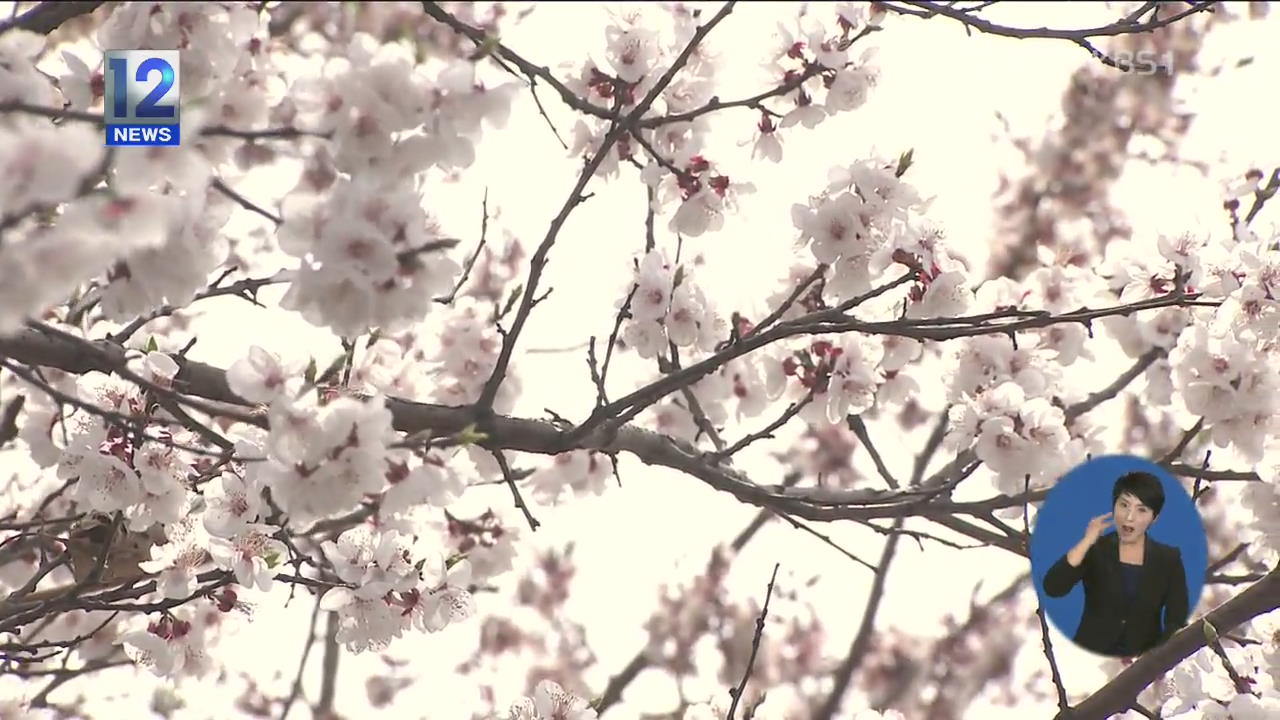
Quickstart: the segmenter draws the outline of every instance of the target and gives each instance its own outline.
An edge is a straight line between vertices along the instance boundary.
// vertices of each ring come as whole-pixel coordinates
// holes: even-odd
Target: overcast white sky
[[[937,195],[931,214],[975,269],[985,267],[997,170],[1017,167],[1018,155],[1000,135],[994,112],[1003,112],[1017,132],[1037,139],[1058,117],[1062,92],[1069,74],[1092,59],[1083,50],[1065,42],[1019,41],[967,33],[956,22],[897,20],[867,41],[877,47],[882,79],[865,107],[810,130],[786,133],[784,161],[776,166],[751,162],[746,149],[757,115],[747,110],[728,110],[716,120],[715,157],[735,179],[754,182],[758,190],[720,232],[686,242],[685,251],[707,257],[697,279],[723,310],[756,315],[790,263],[794,236],[788,208],[824,186],[829,166],[914,148],[915,163],[908,177],[924,196]],[[701,566],[714,543],[730,539],[755,512],[695,480],[625,459],[621,469],[625,484],[601,497],[538,513],[543,525],[526,549],[577,542],[577,591],[566,611],[585,624],[602,669],[594,684],[600,690],[646,640],[642,629],[660,582],[671,578],[677,565]],[[1278,28],[1270,21],[1216,29],[1203,55],[1206,60],[1258,54],[1255,64],[1228,72],[1187,98],[1197,115],[1182,152],[1189,158],[1214,163],[1219,174],[1206,178],[1193,171],[1132,163],[1115,196],[1140,237],[1197,227],[1222,229],[1217,183],[1229,172],[1280,164],[1270,88],[1278,74],[1276,55],[1262,52]],[[606,335],[633,256],[643,244],[643,189],[634,173],[624,171],[621,180],[589,187],[596,195],[574,212],[554,250],[543,283],[556,291],[535,312],[521,339],[521,349],[582,344],[590,334]],[[429,207],[468,252],[476,235],[483,191],[503,214],[489,231],[509,230],[532,251],[576,178],[577,161],[566,157],[526,93],[520,95],[507,131],[487,134],[476,163],[457,184],[430,183]],[[941,632],[943,613],[963,611],[977,582],[989,596],[1027,567],[1003,550],[958,550],[903,542],[878,622],[927,636]],[[871,573],[806,535],[775,524],[761,533],[734,567],[730,580],[734,594],[761,598],[774,562],[782,563],[781,579],[821,577],[807,593],[829,631],[829,655],[842,657],[859,622]],[[475,707],[469,683],[454,679],[453,668],[474,646],[477,622],[467,622],[434,636],[413,635],[393,646],[390,655],[412,660],[423,671],[419,682],[404,692],[390,716],[464,720]],[[225,366],[255,343],[285,355],[336,353],[337,344],[285,312],[251,310],[242,303],[214,301],[192,356]],[[606,15],[596,4],[541,3],[526,20],[505,28],[503,41],[536,63],[551,66],[601,54]],[[791,3],[741,3],[709,40],[723,54],[721,98],[739,97],[767,87],[759,68],[775,22],[795,12]],[[273,688],[283,694],[294,670],[311,605],[303,598],[286,614],[262,603],[252,625],[224,643],[236,671],[286,674]],[[571,418],[582,418],[594,399],[583,352],[521,356],[516,364],[526,389],[516,414],[538,417],[547,406]],[[1097,3],[998,4],[984,16],[1011,24],[1063,27],[1104,23],[1124,11]],[[642,675],[609,719],[630,720],[674,705],[673,687],[655,673]],[[1096,661],[1058,635],[1055,643],[1068,689],[1086,693],[1105,679]],[[344,659],[338,709],[353,716],[364,709],[363,678],[382,665],[373,655]],[[924,438],[872,426],[887,461],[901,477]],[[882,540],[868,531],[835,526],[819,528],[859,555],[874,561]],[[761,483],[779,482],[782,469],[758,451],[740,462]],[[1015,710],[979,704],[969,717],[994,720],[1036,717],[1026,705]],[[270,205],[281,178],[259,175],[239,188]],[[464,502],[510,512],[509,494],[478,488]],[[1091,389],[1116,368],[1116,356],[1101,353],[1094,374],[1081,371]],[[549,91],[542,98],[566,138],[573,120]],[[1019,664],[1045,663],[1037,642],[1028,643]],[[992,488],[980,470],[966,492],[987,497]],[[215,717],[226,699],[209,695],[210,705],[192,704]],[[674,252],[675,237],[659,232],[659,241]],[[482,612],[497,598],[481,596]],[[859,702],[850,697],[846,718]],[[619,372],[641,366],[621,362]]]

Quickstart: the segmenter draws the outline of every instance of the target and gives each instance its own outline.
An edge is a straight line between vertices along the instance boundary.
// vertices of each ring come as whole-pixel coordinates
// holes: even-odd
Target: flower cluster
[[[432,167],[466,169],[475,159],[475,146],[485,122],[499,128],[505,125],[517,84],[487,87],[477,79],[475,61],[462,58],[453,59],[437,72],[417,63],[410,46],[400,43],[383,44],[365,33],[356,33],[343,53],[325,63],[319,76],[305,76],[293,84],[289,94],[290,111],[283,116],[311,130],[331,134],[337,170],[364,178],[374,175],[386,180],[409,178]]]
[[[715,312],[685,266],[674,267],[660,250],[652,250],[636,266],[629,309],[630,319],[624,327],[622,339],[645,359],[667,355],[668,344],[710,351],[722,339],[725,329],[723,321]]]
[[[642,171],[642,177],[649,185],[657,187],[653,209],[655,213],[670,202],[678,201],[679,205],[668,223],[668,230],[685,236],[696,237],[722,229],[726,214],[737,209],[739,196],[752,193],[756,190],[752,183],[731,181],[729,175],[720,171],[700,153],[686,157],[678,155],[671,165],[675,171],[670,173],[655,159]]]
[[[381,395],[365,399],[338,397],[325,402],[318,401],[312,392],[295,400],[280,396],[272,403],[268,415],[272,430],[266,441],[265,462],[255,463],[256,480],[270,489],[276,502],[296,522],[306,522],[354,509],[365,495],[378,493],[383,489],[388,468],[387,446],[395,440],[390,414]]]
[[[1228,661],[1249,687],[1249,692],[1240,692],[1223,666],[1223,660],[1209,648],[1201,648],[1173,669],[1168,682],[1158,689],[1157,697],[1161,716],[1177,720],[1260,720],[1280,716],[1280,697],[1277,693],[1280,680],[1274,664],[1280,650],[1280,613],[1273,611],[1254,618],[1235,632],[1252,639],[1249,643],[1223,642],[1222,647]]]
[[[805,18],[810,21],[795,34],[780,22],[777,29],[775,50],[763,68],[773,76],[781,75],[781,85],[794,87],[784,98],[795,107],[782,116],[779,126],[785,128],[800,124],[811,130],[828,117],[861,108],[878,81],[879,72],[870,62],[875,49],[865,50],[856,62],[850,58],[850,48],[860,35],[879,29],[886,13],[882,8],[851,3],[837,5],[835,22],[840,34],[834,35],[816,18]],[[757,142],[756,151],[766,157],[780,156],[781,150],[774,140]],[[766,114],[759,127],[761,139],[776,132]],[[825,91],[823,103],[814,102],[814,92]]]
[[[68,497],[85,509],[104,513],[123,512],[131,529],[142,531],[156,522],[176,522],[187,499],[186,480],[191,471],[191,459],[186,453],[174,447],[174,441],[187,440],[190,433],[184,432],[179,435],[163,432],[153,437],[131,432],[119,421],[81,409],[56,424],[67,433],[53,433],[53,424],[58,414],[42,414],[51,424],[32,423],[28,437],[52,450],[56,439],[62,441],[56,461],[58,478],[75,480]],[[118,377],[94,372],[80,377],[76,383],[79,399],[89,407],[99,409],[116,417],[123,416],[162,419],[152,399],[137,386]],[[170,356],[156,352],[134,360],[134,372],[158,384],[168,385],[177,372],[178,366]]]
[[[527,481],[535,499],[544,504],[558,504],[567,490],[576,496],[603,494],[612,466],[609,458],[602,453],[591,450],[575,450],[555,455],[552,463],[534,473]]]
[[[199,679],[213,670],[213,662],[208,651],[209,633],[202,614],[191,608],[183,607],[167,613],[157,620],[145,623],[144,627],[126,633],[122,638],[125,655],[136,664],[159,676],[191,676]]]
[[[377,531],[364,524],[344,533],[335,541],[324,542],[322,549],[340,579],[349,585],[336,587],[326,592],[322,601],[322,608],[338,612],[341,623],[337,639],[354,652],[383,648],[410,628],[428,632],[437,632],[452,623],[471,617],[476,611],[470,590],[471,568],[467,558],[448,563],[442,556],[433,561],[415,550],[407,538],[394,531]]]
[[[1135,242],[1109,244],[1107,260],[1098,270],[1122,301],[1140,301],[1181,290],[1221,303],[1215,308],[1167,308],[1135,318],[1115,316],[1103,322],[1128,356],[1136,358],[1154,347],[1168,350],[1167,360],[1154,364],[1147,374],[1147,397],[1157,405],[1168,406],[1176,396],[1178,409],[1203,419],[1204,428],[1217,448],[1233,447],[1247,462],[1258,463],[1277,430],[1273,389],[1280,380],[1270,358],[1274,353],[1280,309],[1280,253],[1271,244],[1254,238],[1208,241],[1189,234],[1155,239],[1155,252]]]
[[[0,300],[0,332],[66,296],[81,283],[100,275],[101,309],[108,319],[125,320],[162,304],[186,305],[227,255],[220,233],[231,214],[230,202],[207,189],[214,165],[228,158],[236,139],[201,137],[201,128],[222,121],[246,130],[267,120],[269,86],[276,78],[261,52],[259,13],[243,3],[216,3],[198,12],[183,3],[137,3],[114,11],[98,31],[98,47],[181,48],[185,141],[181,147],[119,148],[110,167],[104,167],[100,134],[88,126],[73,123],[55,126],[40,118],[18,115],[0,122],[0,164],[11,187],[0,181],[0,217],[8,224],[43,214],[66,202],[55,222],[29,223],[0,249],[0,274],[17,280],[4,286]],[[45,37],[21,30],[6,34],[0,52],[0,100],[17,100],[42,107],[59,105],[50,78],[32,65],[45,44]],[[66,68],[57,85],[71,107],[88,108],[101,101],[104,84],[101,70],[92,70],[75,53],[63,52]],[[105,180],[107,193],[94,191]]]
[[[501,337],[476,303],[459,303],[445,320],[439,334],[438,348],[427,358],[436,365],[433,372],[434,384],[429,396],[432,400],[450,405],[464,405],[476,402],[495,368],[502,345]],[[509,371],[499,387],[494,403],[495,412],[509,413],[520,390],[519,377]]]
[[[600,108],[616,108],[623,113],[631,111],[640,100],[648,95],[670,64],[687,47],[697,28],[700,11],[674,5],[670,10],[670,32],[659,32],[646,25],[650,20],[643,11],[634,10],[615,16],[605,30],[605,62],[586,61],[576,67],[576,74],[565,79],[565,85],[578,96]],[[688,61],[655,99],[646,115],[663,116],[688,112],[702,106],[712,97],[717,59],[704,44],[700,44],[689,57]],[[655,130],[641,130],[641,137],[666,157],[688,159],[702,147],[707,131],[706,119],[694,118],[688,121],[672,123]],[[576,121],[569,153],[571,157],[591,157],[598,153],[609,130],[609,123],[597,117]],[[633,160],[640,149],[632,137],[624,134],[602,159],[595,173],[603,177],[616,176],[620,162]]]
[[[1268,439],[1275,437],[1280,424],[1276,414],[1280,407],[1280,373],[1272,359],[1256,354],[1256,343],[1233,335],[1215,336],[1202,324],[1181,333],[1169,358],[1174,381],[1181,391],[1178,396],[1188,412],[1202,418],[1215,445],[1221,447],[1232,446],[1247,462],[1256,463],[1261,459]]]
[[[897,163],[889,163],[875,158],[832,170],[830,182],[823,193],[804,204],[792,205],[792,220],[818,261],[834,268],[825,289],[841,301],[868,293],[873,284],[890,265],[901,263],[918,271],[921,285],[913,298],[915,316],[927,316],[964,310],[968,306],[967,287],[960,265],[949,256],[937,229],[912,227],[910,221],[929,206],[902,177],[911,162],[905,154]]]
[[[553,680],[542,680],[536,687],[532,696],[522,698],[514,703],[509,710],[508,720],[596,720],[597,711],[591,707],[588,701],[565,690]]]
[[[423,192],[416,178],[429,168],[464,169],[474,162],[474,145],[485,121],[500,128],[505,123],[515,85],[487,88],[477,80],[474,61],[456,58],[432,77],[403,44],[381,45],[365,33],[355,35],[344,56],[328,62],[319,77],[304,77],[295,83],[281,116],[331,137],[333,156],[322,155],[304,172],[296,190],[286,198],[279,237],[282,250],[303,262],[282,306],[300,311],[309,321],[349,338],[374,327],[396,329],[422,319],[431,309],[435,298],[450,291],[461,268],[444,252],[455,243],[444,238],[423,209]]]
[[[852,335],[839,346],[828,340],[815,340],[809,347],[786,357],[781,361],[781,378],[776,370],[768,375],[769,384],[774,388],[786,387],[801,398],[812,395],[812,399],[800,412],[800,417],[810,423],[829,424],[844,422],[848,416],[860,414],[871,408],[875,401],[877,389],[883,378],[881,367],[893,372],[901,368],[887,365],[883,342],[876,336]],[[794,383],[787,382],[784,378],[794,378]],[[887,358],[892,363],[898,358]]]
[[[449,292],[462,268],[444,253],[449,246],[422,209],[422,197],[409,186],[382,187],[368,182],[339,179],[327,194],[294,193],[286,199],[279,237],[281,249],[303,262],[281,305],[299,312],[312,324],[328,327],[343,337],[355,337],[373,327],[396,329],[429,313],[436,297]]]

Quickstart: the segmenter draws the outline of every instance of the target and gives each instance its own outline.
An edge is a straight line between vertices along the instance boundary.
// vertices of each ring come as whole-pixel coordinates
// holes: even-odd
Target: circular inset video
[[[1135,657],[1163,643],[1184,625],[1199,600],[1207,568],[1207,542],[1200,514],[1183,486],[1160,466],[1136,456],[1112,455],[1092,459],[1074,468],[1050,490],[1036,518],[1030,548],[1033,577],[1045,615],[1063,634],[1088,651],[1114,657]]]

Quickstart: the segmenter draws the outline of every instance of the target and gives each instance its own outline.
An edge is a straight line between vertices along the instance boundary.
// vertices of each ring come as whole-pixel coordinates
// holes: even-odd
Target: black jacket
[[[1179,548],[1154,541],[1149,535],[1145,538],[1143,567],[1135,600],[1130,604],[1125,599],[1120,565],[1118,536],[1114,532],[1101,536],[1088,551],[1079,567],[1071,567],[1064,554],[1048,571],[1043,580],[1044,593],[1052,597],[1066,596],[1077,582],[1083,580],[1085,598],[1082,616],[1074,640],[1079,646],[1101,654],[1131,657],[1142,653],[1162,643],[1186,623],[1189,610],[1185,573]]]

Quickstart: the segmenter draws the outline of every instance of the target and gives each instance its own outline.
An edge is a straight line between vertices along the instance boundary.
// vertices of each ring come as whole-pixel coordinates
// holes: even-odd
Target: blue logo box
[[[178,50],[107,50],[105,54],[105,145],[110,146],[180,146],[179,104],[180,90],[179,78],[180,62]]]

